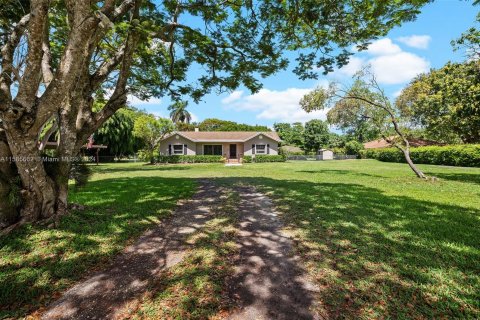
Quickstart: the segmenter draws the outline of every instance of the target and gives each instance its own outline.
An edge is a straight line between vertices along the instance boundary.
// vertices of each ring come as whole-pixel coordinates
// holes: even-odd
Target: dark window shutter
[[[270,150],[269,145],[268,143],[266,147],[267,147],[267,154],[270,154]]]
[[[169,155],[172,155],[172,146],[173,145],[169,144],[168,151]]]
[[[184,155],[187,155],[187,144],[184,144]]]
[[[252,144],[252,154],[255,154],[255,144]]]

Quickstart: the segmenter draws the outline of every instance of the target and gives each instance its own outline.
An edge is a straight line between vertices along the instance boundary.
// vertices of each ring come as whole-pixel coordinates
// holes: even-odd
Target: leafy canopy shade
[[[40,155],[39,140],[45,126],[55,121],[59,133],[57,154],[59,158],[75,157],[89,136],[99,128],[119,109],[126,104],[128,93],[141,98],[172,96],[177,100],[186,95],[197,101],[213,90],[228,91],[243,85],[252,91],[261,89],[260,79],[287,67],[288,62],[283,53],[287,50],[298,52],[294,72],[302,79],[317,77],[317,67],[326,72],[347,63],[352,44],[364,49],[369,40],[386,34],[392,27],[413,19],[427,0],[372,1],[327,0],[199,1],[106,0],[101,1],[49,0],[4,0],[0,14],[1,75],[0,81],[0,157],[21,157],[36,158]],[[53,175],[48,174],[40,161],[0,165],[0,221],[4,215],[15,216],[17,221],[34,221],[64,213],[67,209],[69,162],[59,162]],[[6,204],[12,180],[20,180],[22,199],[20,209]],[[99,97],[105,98],[105,105],[99,111],[92,108]]]

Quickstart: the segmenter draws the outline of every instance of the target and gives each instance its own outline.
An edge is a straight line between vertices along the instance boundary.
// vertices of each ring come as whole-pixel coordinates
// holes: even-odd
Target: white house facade
[[[279,144],[281,140],[276,132],[218,132],[183,131],[179,132],[174,132],[163,139],[160,144],[160,153],[163,155],[221,155],[229,159],[236,159],[240,160],[246,155],[252,156],[259,155],[277,155]]]

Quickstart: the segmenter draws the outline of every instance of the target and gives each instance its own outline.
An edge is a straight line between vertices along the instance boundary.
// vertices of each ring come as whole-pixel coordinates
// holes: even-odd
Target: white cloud
[[[411,53],[405,52],[401,52],[397,54],[377,57],[369,61],[372,67],[372,70],[377,77],[377,79],[380,83],[387,84],[399,84],[407,82],[417,75],[421,73],[427,72],[430,66],[429,62],[423,58]]]
[[[368,53],[372,55],[386,55],[399,53],[402,51],[400,47],[392,42],[392,40],[388,38],[385,38],[374,41],[368,47]]]
[[[159,118],[166,118],[166,117],[163,113],[156,111],[150,112],[152,114],[156,117]]]
[[[195,114],[191,112],[190,111],[191,118],[191,122],[197,122],[199,121],[199,117]]]
[[[305,122],[314,119],[326,119],[326,114],[327,110],[319,111],[308,113],[301,109],[299,103],[300,99],[313,89],[289,88],[281,91],[266,89],[261,89],[258,93],[244,96],[237,96],[232,104],[230,97],[233,93],[221,102],[228,108],[238,111],[246,111],[257,112],[256,119],[263,119],[281,122]]]
[[[390,38],[385,38],[373,42],[369,47],[362,57],[355,56],[350,58],[350,63],[338,70],[338,74],[348,76],[352,76],[364,66],[371,65],[373,71],[376,76],[379,83],[388,85],[393,84],[401,84],[409,81],[417,75],[421,73],[427,72],[430,67],[429,61],[419,56],[409,52],[402,51],[400,47],[392,42]]]
[[[235,91],[233,91],[230,95],[220,101],[224,104],[228,104],[237,100],[240,99],[243,94],[243,91],[239,90]]]
[[[413,35],[411,36],[400,37],[396,39],[406,45],[414,48],[421,49],[427,49],[432,38],[428,35]]]
[[[160,105],[161,103],[161,99],[157,98],[153,98],[146,100],[142,100],[132,95],[128,95],[127,100],[132,106],[137,106],[156,105]]]
[[[349,63],[338,70],[340,73],[348,76],[352,76],[360,70],[364,65],[366,60],[358,57],[353,56],[349,59]]]

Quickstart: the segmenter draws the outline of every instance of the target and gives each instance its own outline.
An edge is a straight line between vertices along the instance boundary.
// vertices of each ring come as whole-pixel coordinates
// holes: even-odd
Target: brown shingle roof
[[[179,132],[175,132],[165,138],[165,139],[175,134],[178,134],[192,141],[198,142],[209,141],[220,141],[243,142],[248,140],[261,134],[270,138],[277,141],[281,141],[281,140],[276,132],[259,132],[237,131],[202,131],[198,132],[192,131],[181,131]]]

